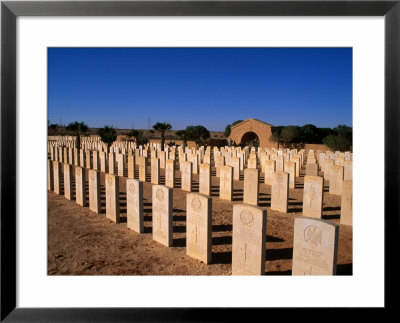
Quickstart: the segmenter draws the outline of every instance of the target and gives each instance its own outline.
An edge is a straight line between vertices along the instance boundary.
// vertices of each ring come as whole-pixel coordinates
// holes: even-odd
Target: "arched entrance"
[[[246,144],[248,143],[253,146],[264,148],[276,147],[276,143],[270,140],[272,132],[273,125],[267,123],[256,119],[251,118],[246,120],[231,127],[231,132],[229,138],[237,144]]]
[[[258,147],[260,146],[260,142],[258,137],[256,133],[252,132],[246,132],[242,137],[242,138],[240,143],[250,147]]]

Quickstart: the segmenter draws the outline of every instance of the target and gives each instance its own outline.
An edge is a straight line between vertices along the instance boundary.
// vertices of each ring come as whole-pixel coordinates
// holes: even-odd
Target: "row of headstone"
[[[323,193],[324,179],[318,176],[305,176],[304,181],[303,206],[303,215],[318,218],[322,218]],[[291,174],[284,172],[272,172],[271,175],[271,210],[286,213],[288,212],[288,203]],[[342,197],[343,224],[351,224],[352,212],[352,181],[344,181],[340,180],[336,181],[331,180],[329,193],[334,194],[342,194],[342,186],[346,185],[345,193]],[[243,202],[252,205],[258,205],[259,193],[259,169],[245,169],[244,176]],[[224,200],[233,201],[233,167],[229,166],[221,166],[220,186],[219,197]],[[200,164],[199,187],[199,193],[206,195],[211,195],[211,178],[210,165],[206,164]],[[189,162],[183,162],[181,189],[192,193],[192,174],[191,170],[192,164]],[[71,200],[72,173],[72,169],[70,165],[64,163],[64,183],[65,197]],[[165,182],[167,187],[174,188],[175,180],[175,170],[174,160],[167,163]],[[156,185],[160,184],[159,165],[159,160],[153,157],[152,162],[151,183]],[[146,168],[143,163],[145,158],[143,157],[140,163],[139,179],[146,182]],[[134,178],[134,164],[133,157],[128,158],[128,178]],[[124,172],[118,172],[118,176],[122,177]],[[59,190],[58,185],[56,185],[55,191]],[[58,174],[55,170],[53,174]],[[119,164],[123,163],[122,159]],[[333,189],[336,184],[335,191]]]
[[[336,268],[338,226],[322,220],[307,218],[296,218],[295,223],[293,257],[293,275],[334,275]],[[249,204],[234,204],[233,210],[232,261],[232,275],[263,275],[265,271],[266,217],[266,210]],[[211,262],[211,232],[212,197],[197,193],[188,193],[186,206],[187,216],[187,255],[202,261],[207,264]],[[173,189],[162,185],[152,185],[152,199],[153,239],[158,242],[168,247],[172,247]],[[143,181],[128,178],[126,183],[127,201],[127,227],[139,233],[143,233],[144,229],[143,204]],[[106,198],[106,216],[114,222],[119,222],[119,183],[117,175],[105,174]],[[100,210],[100,173],[94,170],[88,170],[89,178],[89,209],[99,214]],[[76,192],[76,203],[85,206],[85,188],[84,169],[76,166],[75,170]],[[67,199],[72,199],[72,169],[70,165],[64,163],[64,194]],[[59,163],[53,162],[53,174],[60,174]],[[257,176],[259,170],[249,169],[246,173]],[[60,189],[55,176],[54,188]]]
[[[164,147],[165,151],[161,151],[157,144],[155,150],[150,146],[139,146],[139,149],[136,149],[136,145],[132,148],[128,148],[130,143],[114,143],[115,147],[110,147],[109,151],[104,151],[104,146],[95,141],[85,141],[83,138],[81,142],[82,149],[81,149],[83,156],[75,156],[78,152],[78,149],[74,149],[74,157],[72,152],[73,148],[69,148],[63,144],[49,144],[49,148],[51,159],[70,164],[79,165],[79,160],[86,159],[88,164],[92,163],[90,156],[93,153],[93,164],[98,164],[98,154],[103,152],[108,156],[109,152],[117,155],[121,153],[125,155],[128,151],[131,155],[134,151],[137,158],[137,151],[141,157],[148,157],[148,149],[152,158],[160,158],[160,168],[164,169],[166,160],[171,159],[175,159],[175,151],[179,151],[179,161],[191,161],[193,164],[193,173],[198,174],[198,165],[201,163],[211,164],[211,146],[204,151],[204,146],[197,150],[186,149],[186,152],[182,152],[182,149],[174,147],[170,148],[172,155],[168,152],[169,147]],[[224,155],[217,155],[217,150],[214,150],[215,158],[221,157],[219,161],[214,160],[217,170],[221,162],[222,157],[222,164],[234,167],[234,178],[238,180],[239,172],[244,169],[244,157],[246,149],[241,152],[240,147],[236,154],[237,158],[227,149],[226,153],[221,147]],[[253,168],[252,162],[257,160],[249,158],[250,168]],[[277,160],[277,169],[280,170],[280,160]],[[85,162],[80,161],[80,166],[84,166]],[[249,157],[256,157],[256,155],[252,155]],[[85,142],[90,144],[84,144]],[[282,170],[283,172],[283,163]]]

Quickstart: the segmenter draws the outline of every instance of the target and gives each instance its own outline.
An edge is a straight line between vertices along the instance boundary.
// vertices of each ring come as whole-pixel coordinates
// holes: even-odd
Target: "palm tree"
[[[79,151],[80,148],[80,135],[87,132],[89,128],[88,127],[84,122],[80,122],[76,121],[72,123],[69,123],[66,129],[75,133],[76,137],[76,146]]]
[[[104,126],[104,128],[102,128],[98,129],[97,133],[100,137],[103,143],[105,143],[107,146],[107,154],[109,151],[109,149],[113,142],[116,140],[117,136],[116,130],[111,126]]]
[[[172,125],[168,123],[164,122],[163,123],[157,122],[157,123],[153,125],[153,129],[160,132],[161,138],[161,150],[164,151],[165,135],[165,133],[166,131],[171,129],[172,127]]]

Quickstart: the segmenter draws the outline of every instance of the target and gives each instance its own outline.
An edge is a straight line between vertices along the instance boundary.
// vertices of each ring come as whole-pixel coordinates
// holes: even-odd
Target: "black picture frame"
[[[400,149],[399,145],[400,95],[400,0],[354,1],[315,0],[311,1],[284,1],[263,0],[259,1],[75,1],[71,2],[47,1],[1,1],[1,8],[1,286],[1,322],[84,322],[88,321],[105,322],[150,321],[154,322],[169,321],[233,321],[237,319],[236,313],[244,308],[216,308],[212,309],[180,308],[132,308],[128,309],[104,308],[17,308],[16,273],[16,189],[16,166],[17,162],[16,147],[16,20],[17,16],[384,16],[385,24],[385,179],[385,309],[395,309],[395,300],[392,292],[399,284],[398,274],[394,272],[396,268],[394,264],[398,254],[398,247],[393,237],[398,237],[399,231],[399,162]],[[247,309],[247,311],[260,311],[260,309]]]

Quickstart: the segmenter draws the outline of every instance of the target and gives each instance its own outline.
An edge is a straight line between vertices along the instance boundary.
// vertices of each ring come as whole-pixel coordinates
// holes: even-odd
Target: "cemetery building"
[[[257,119],[250,118],[246,120],[231,127],[231,132],[228,140],[231,139],[236,145],[243,144],[250,146],[256,146],[264,148],[268,148],[276,147],[276,143],[270,140],[270,139],[274,126],[265,122],[261,121]]]

